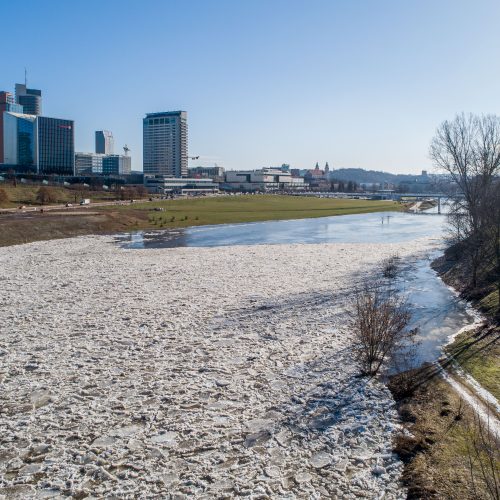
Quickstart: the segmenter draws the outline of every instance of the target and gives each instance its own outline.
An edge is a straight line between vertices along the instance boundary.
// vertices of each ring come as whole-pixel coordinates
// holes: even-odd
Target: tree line
[[[346,182],[341,180],[333,180],[331,183],[331,191],[334,192],[349,192],[347,193],[357,192],[359,188],[359,186],[357,182],[351,181]]]
[[[430,146],[430,155],[436,167],[450,176],[453,185],[449,191],[451,203],[448,218],[452,248],[459,257],[459,264],[469,281],[468,286],[473,290],[480,288],[481,293],[489,293],[492,288],[497,297],[497,315],[500,307],[500,117],[492,115],[480,116],[460,114],[450,121],[443,122],[438,128]],[[407,329],[411,318],[411,311],[405,299],[392,284],[398,270],[398,259],[394,257],[384,263],[383,278],[375,278],[371,285],[368,279],[364,287],[356,293],[352,325],[354,334],[354,351],[360,363],[363,374],[372,376],[378,373],[386,359],[390,358],[405,345],[411,345],[417,331]]]
[[[452,202],[448,218],[450,230],[450,238],[463,265],[468,281],[468,287],[473,290],[483,287],[487,288],[494,286],[500,303],[500,124],[500,117],[492,115],[459,114],[452,120],[443,122],[438,128],[430,148],[430,155],[436,167],[450,176],[456,188],[451,195]]]

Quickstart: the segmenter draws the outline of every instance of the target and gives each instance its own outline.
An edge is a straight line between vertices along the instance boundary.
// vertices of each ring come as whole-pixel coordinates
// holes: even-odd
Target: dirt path
[[[467,374],[452,360],[450,360],[453,368],[453,372],[449,371],[438,364],[443,378],[474,411],[481,420],[487,427],[496,439],[500,439],[500,421],[498,417],[500,413],[500,405],[497,399],[488,391],[479,384],[471,375]]]

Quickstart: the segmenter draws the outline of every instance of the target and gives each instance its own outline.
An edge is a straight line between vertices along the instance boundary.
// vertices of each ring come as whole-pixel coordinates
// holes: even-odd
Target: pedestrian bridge
[[[441,214],[441,200],[449,198],[449,195],[444,193],[397,193],[393,191],[389,190],[381,190],[374,194],[373,199],[379,199],[401,201],[410,201],[433,200],[437,200],[438,214]]]

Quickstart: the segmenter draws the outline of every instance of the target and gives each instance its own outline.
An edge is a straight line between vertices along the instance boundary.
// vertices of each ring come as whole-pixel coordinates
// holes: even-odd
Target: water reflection
[[[398,287],[407,297],[412,314],[409,329],[418,328],[418,334],[416,338],[418,345],[410,364],[408,360],[396,359],[392,366],[391,371],[416,367],[425,362],[433,362],[440,356],[442,347],[450,336],[454,334],[463,327],[471,323],[474,319],[467,313],[467,305],[465,301],[459,299],[457,295],[443,283],[430,266],[431,262],[440,254],[436,252],[422,259],[416,260],[404,269],[398,283]]]

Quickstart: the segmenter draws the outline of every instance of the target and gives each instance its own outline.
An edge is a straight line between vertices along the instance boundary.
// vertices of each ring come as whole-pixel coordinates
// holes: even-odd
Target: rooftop
[[[180,111],[170,111],[160,112],[148,113],[146,114],[146,118],[155,117],[174,116],[177,116],[183,113],[186,113],[186,111],[182,111],[178,110]]]

